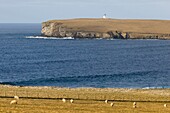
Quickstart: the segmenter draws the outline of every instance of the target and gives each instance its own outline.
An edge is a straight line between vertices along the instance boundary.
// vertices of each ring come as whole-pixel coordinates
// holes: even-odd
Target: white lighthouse
[[[106,19],[107,18],[105,13],[103,16],[103,19]]]

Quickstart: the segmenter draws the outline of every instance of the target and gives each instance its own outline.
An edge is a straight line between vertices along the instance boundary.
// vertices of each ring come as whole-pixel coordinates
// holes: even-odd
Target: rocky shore
[[[64,37],[83,38],[104,38],[123,39],[165,39],[169,40],[170,38],[170,28],[167,26],[170,26],[170,21],[168,20],[124,20],[106,19],[72,19],[68,20],[52,20],[45,22],[42,23],[42,36],[53,37]]]

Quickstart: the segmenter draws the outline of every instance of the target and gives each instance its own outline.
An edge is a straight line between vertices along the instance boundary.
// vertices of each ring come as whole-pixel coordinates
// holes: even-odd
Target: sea
[[[76,39],[69,37],[62,38],[52,37],[41,37],[41,24],[5,24],[0,24],[0,84],[4,84],[22,86],[49,86],[64,87],[75,88],[79,87],[106,88],[170,88],[170,40],[132,40],[110,39]]]

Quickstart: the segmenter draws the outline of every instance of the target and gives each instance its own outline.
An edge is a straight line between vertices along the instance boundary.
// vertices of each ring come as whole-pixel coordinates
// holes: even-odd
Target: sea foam
[[[66,40],[70,40],[75,38],[69,37],[58,38],[56,37],[50,37],[38,36],[27,36],[24,38],[29,38],[33,39],[31,38],[36,39],[34,38],[39,39],[58,39],[63,40],[61,39]]]

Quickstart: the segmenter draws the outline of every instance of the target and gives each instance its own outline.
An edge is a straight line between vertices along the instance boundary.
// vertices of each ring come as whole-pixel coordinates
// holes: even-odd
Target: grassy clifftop
[[[51,20],[43,23],[43,27],[42,32],[44,35],[59,36],[63,37],[67,35],[67,32],[72,33],[70,36],[74,36],[75,34],[75,32],[86,32],[91,33],[90,36],[96,33],[108,33],[108,37],[107,34],[103,35],[103,34],[98,37],[100,37],[104,36],[104,37],[109,38],[114,38],[114,36],[118,34],[122,34],[122,38],[125,38],[125,33],[129,33],[130,38],[138,38],[140,37],[153,38],[151,37],[156,38],[170,39],[170,20],[135,20],[107,19],[71,19],[67,20]],[[60,31],[58,30],[60,27]],[[50,32],[49,34],[46,32]],[[66,34],[61,34],[64,33]],[[88,34],[83,34],[86,35]]]
[[[150,33],[166,33],[170,34],[170,20],[127,20],[109,19],[72,19],[68,20],[51,20],[46,22],[64,23],[63,24],[76,30],[79,28],[80,29],[90,31],[97,31],[101,32],[114,31],[130,32]]]

